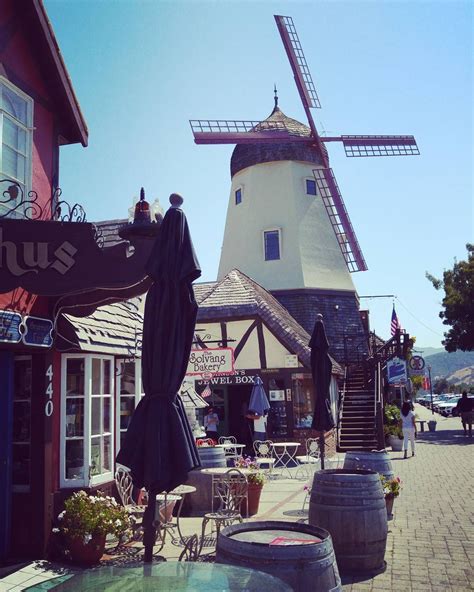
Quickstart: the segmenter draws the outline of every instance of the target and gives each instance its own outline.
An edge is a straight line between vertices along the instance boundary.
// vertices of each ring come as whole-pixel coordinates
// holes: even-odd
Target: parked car
[[[450,397],[447,401],[440,403],[437,408],[439,413],[447,417],[452,415],[452,413],[461,397],[459,396],[453,396],[455,397]]]

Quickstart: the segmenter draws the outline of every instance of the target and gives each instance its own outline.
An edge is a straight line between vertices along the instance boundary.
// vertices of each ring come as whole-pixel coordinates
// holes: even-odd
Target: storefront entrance
[[[252,385],[233,385],[227,387],[227,392],[229,427],[229,434],[236,437],[238,443],[246,444],[249,452],[251,451],[252,443],[252,421],[247,419],[245,416],[248,410],[248,404],[252,389]]]

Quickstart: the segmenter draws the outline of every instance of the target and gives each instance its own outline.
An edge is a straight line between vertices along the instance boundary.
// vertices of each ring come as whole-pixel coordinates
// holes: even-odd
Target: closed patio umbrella
[[[331,379],[332,363],[328,353],[329,345],[326,334],[322,315],[318,314],[309,344],[311,348],[311,369],[315,393],[314,412],[312,423],[312,428],[320,432],[320,440],[321,468],[324,469],[324,462],[325,442],[324,433],[329,430],[335,427],[335,421],[331,410],[330,393],[330,385]]]
[[[265,415],[268,411],[270,409],[270,405],[264,389],[262,379],[258,376],[257,376],[254,383],[251,394],[250,399],[248,406],[249,411],[252,411],[256,413],[261,416]]]
[[[154,526],[155,497],[159,492],[168,491],[185,482],[189,471],[200,465],[195,443],[183,405],[177,394],[186,372],[194,331],[197,312],[197,307],[191,283],[200,276],[201,272],[193,247],[186,218],[180,206],[184,200],[176,194],[171,194],[170,201],[172,206],[166,213],[146,268],[148,274],[154,282],[147,294],[143,321],[142,378],[145,395],[135,410],[123,444],[116,461],[129,467],[134,485],[139,488],[145,487],[149,494],[149,502],[144,517],[144,533],[145,561],[150,562],[156,533]]]

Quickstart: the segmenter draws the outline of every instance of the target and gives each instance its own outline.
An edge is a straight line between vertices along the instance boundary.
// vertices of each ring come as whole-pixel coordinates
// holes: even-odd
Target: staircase
[[[375,390],[373,382],[369,377],[368,366],[364,364],[359,364],[350,369],[346,382],[340,418],[338,451],[369,450],[377,449],[377,441],[375,407]]]

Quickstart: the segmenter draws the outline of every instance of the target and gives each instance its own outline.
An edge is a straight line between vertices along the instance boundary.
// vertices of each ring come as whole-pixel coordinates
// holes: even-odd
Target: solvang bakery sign
[[[195,349],[191,350],[186,374],[192,376],[203,376],[204,378],[208,375],[226,375],[234,372],[234,352],[232,348],[211,348],[207,349]]]

